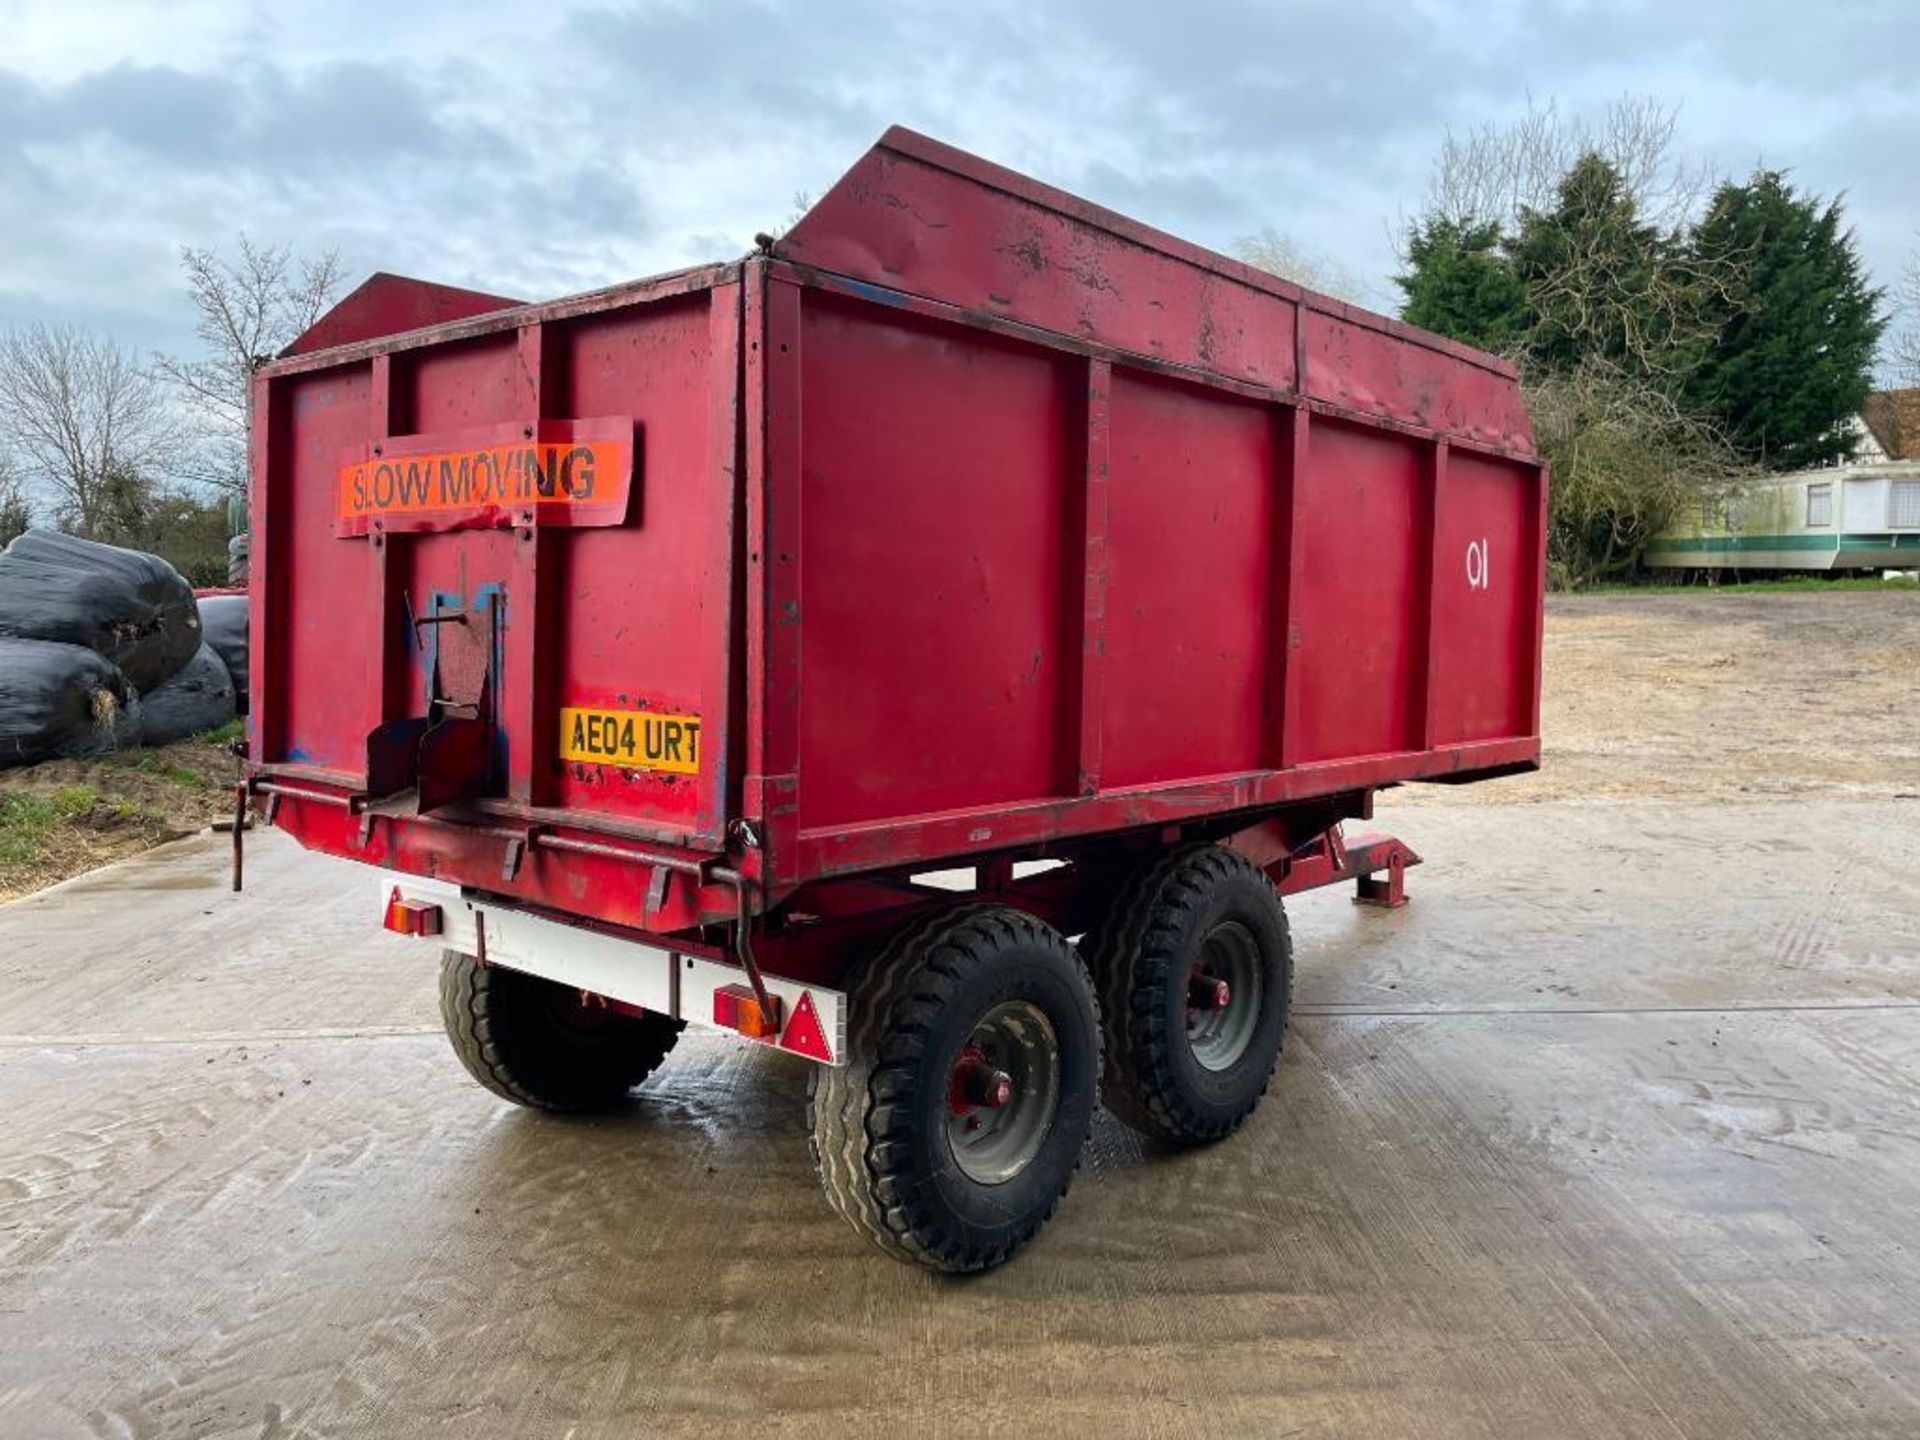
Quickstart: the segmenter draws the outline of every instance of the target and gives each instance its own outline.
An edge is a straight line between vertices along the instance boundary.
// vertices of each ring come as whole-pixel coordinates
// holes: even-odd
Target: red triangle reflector
[[[803,992],[779,1041],[780,1047],[809,1058],[831,1064],[833,1056],[825,1036],[810,992]]]

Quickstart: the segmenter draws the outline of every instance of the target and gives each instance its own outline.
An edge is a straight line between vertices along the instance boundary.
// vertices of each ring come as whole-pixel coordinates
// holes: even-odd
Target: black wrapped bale
[[[199,606],[204,643],[212,648],[225,664],[233,685],[238,713],[246,714],[248,702],[249,651],[247,597],[240,595],[228,596],[211,596],[200,599]]]
[[[141,744],[138,694],[120,670],[90,648],[57,642],[0,638],[0,768],[55,758],[91,755]]]
[[[143,741],[149,745],[163,745],[222,725],[235,717],[235,691],[225,665],[211,646],[203,645],[186,665],[142,697],[140,715]]]
[[[54,531],[34,529],[19,535],[0,556],[0,636],[84,645],[111,661],[141,692],[153,688],[190,660],[201,645],[199,614],[190,586],[171,565],[157,556],[83,540]]]

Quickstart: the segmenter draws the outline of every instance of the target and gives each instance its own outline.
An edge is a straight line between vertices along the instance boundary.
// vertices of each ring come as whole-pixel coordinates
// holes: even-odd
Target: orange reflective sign
[[[338,473],[337,510],[341,534],[367,534],[375,525],[392,530],[444,529],[517,523],[515,517],[534,516],[537,524],[620,524],[625,517],[634,464],[633,428],[630,421],[545,421],[529,436],[524,428],[396,438],[371,447],[342,466]]]

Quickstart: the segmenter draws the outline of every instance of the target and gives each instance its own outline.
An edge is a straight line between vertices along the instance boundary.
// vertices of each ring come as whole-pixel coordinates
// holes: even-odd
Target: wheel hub
[[[1231,998],[1231,987],[1226,980],[1201,974],[1197,970],[1189,976],[1188,1010],[1220,1010],[1227,1008]]]
[[[956,1166],[970,1179],[985,1185],[1002,1184],[1019,1174],[1041,1149],[1060,1102],[1060,1066],[1057,1037],[1047,1018],[1032,1002],[1017,1000],[1000,1003],[982,1017],[955,1059],[948,1088],[948,1137]]]
[[[997,1109],[1007,1106],[1014,1098],[1014,1082],[1010,1074],[991,1065],[976,1047],[969,1046],[964,1050],[954,1069],[949,1097],[949,1109],[953,1114],[966,1115],[976,1108]]]
[[[1231,1068],[1251,1047],[1262,1006],[1264,980],[1258,945],[1252,933],[1238,920],[1223,920],[1204,938],[1199,955],[1189,971],[1186,994],[1186,1032],[1193,1058],[1206,1070],[1221,1071]]]

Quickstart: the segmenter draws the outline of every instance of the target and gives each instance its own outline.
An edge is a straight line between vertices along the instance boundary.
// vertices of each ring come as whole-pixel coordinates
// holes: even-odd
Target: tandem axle
[[[1127,1124],[1173,1144],[1198,1144],[1228,1135],[1256,1108],[1280,1056],[1292,1000],[1292,943],[1281,895],[1352,879],[1363,904],[1404,905],[1404,871],[1420,858],[1399,840],[1371,834],[1346,840],[1337,822],[1303,845],[1287,846],[1279,816],[1211,844],[1169,832],[1153,843],[1065,862],[992,859],[972,867],[967,889],[909,876],[830,881],[799,892],[777,917],[741,915],[735,935],[632,936],[547,916],[446,881],[401,875],[382,880],[384,928],[442,946],[441,1015],[456,1052],[474,1078],[503,1098],[544,1110],[591,1110],[616,1105],[665,1058],[686,1026],[727,1031],[814,1061],[807,1106],[815,1166],[830,1204],[886,1251],[943,1271],[979,1270],[1002,1262],[1038,1233],[1070,1183],[1098,1095]]]

